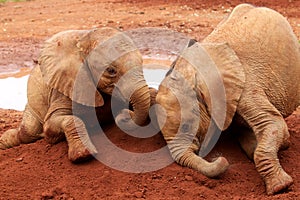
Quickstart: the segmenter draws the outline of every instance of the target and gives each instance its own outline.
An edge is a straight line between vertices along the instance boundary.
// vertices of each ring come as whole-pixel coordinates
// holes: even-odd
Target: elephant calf
[[[158,120],[164,137],[175,161],[184,166],[188,166],[210,177],[215,177],[227,170],[228,162],[224,157],[220,157],[216,160],[210,163],[200,157],[207,154],[217,140],[220,132],[226,129],[232,124],[240,126],[240,144],[249,157],[253,159],[257,170],[265,181],[267,194],[273,194],[289,187],[294,180],[284,171],[279,162],[277,155],[278,150],[289,145],[289,133],[284,118],[291,114],[300,103],[300,46],[287,20],[280,14],[270,9],[261,7],[257,8],[247,4],[243,4],[236,7],[227,19],[220,23],[215,30],[200,43],[190,44],[178,58],[160,85],[156,99],[159,105],[156,110]],[[199,152],[199,157],[194,153]]]
[[[47,40],[41,52],[37,65],[32,71],[28,81],[28,89],[27,93],[28,101],[23,115],[23,119],[19,128],[6,131],[0,138],[0,149],[6,149],[24,143],[30,143],[44,137],[51,143],[55,143],[66,137],[69,147],[68,156],[71,161],[75,162],[87,159],[98,152],[88,136],[86,127],[82,119],[96,112],[100,119],[105,119],[111,112],[110,100],[113,91],[116,87],[116,95],[121,99],[125,99],[124,94],[128,97],[134,111],[124,109],[122,113],[130,114],[132,120],[117,117],[116,123],[129,126],[133,123],[141,125],[147,121],[150,104],[150,96],[149,89],[144,78],[142,68],[142,56],[130,38],[123,33],[113,28],[102,28],[91,30],[79,30],[65,31],[57,34]],[[117,83],[123,77],[123,84]],[[99,123],[95,120],[88,123]]]

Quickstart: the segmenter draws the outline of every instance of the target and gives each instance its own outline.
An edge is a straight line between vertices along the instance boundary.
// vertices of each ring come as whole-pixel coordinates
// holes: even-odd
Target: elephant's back
[[[42,124],[44,121],[44,117],[45,117],[48,110],[49,105],[49,101],[50,89],[45,83],[42,76],[39,65],[36,65],[32,70],[28,80],[27,92],[28,104],[31,109],[32,114],[34,114],[39,120]]]
[[[291,27],[286,19],[282,15],[275,11],[267,8],[258,8],[248,5],[237,6],[229,17],[218,26],[216,30],[211,33],[203,42],[227,42],[236,53],[245,69],[246,77],[246,84],[250,84],[263,89],[272,104],[285,116],[289,115],[299,104],[300,98],[300,48],[297,38],[293,32]]]

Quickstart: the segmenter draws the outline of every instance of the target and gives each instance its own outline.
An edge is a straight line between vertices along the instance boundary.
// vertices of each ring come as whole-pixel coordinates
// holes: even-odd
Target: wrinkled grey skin
[[[278,150],[288,148],[290,136],[284,118],[291,114],[300,103],[300,46],[287,20],[280,14],[268,8],[256,8],[247,4],[243,4],[236,7],[228,18],[221,22],[216,29],[199,44],[204,48],[219,70],[222,77],[226,96],[226,109],[225,124],[221,125],[219,121],[212,116],[213,109],[209,94],[215,91],[209,91],[203,82],[202,69],[197,66],[192,66],[191,62],[180,56],[172,69],[165,78],[159,88],[156,100],[165,110],[157,109],[158,123],[166,118],[166,122],[162,128],[162,132],[175,161],[184,166],[190,167],[210,177],[214,177],[224,172],[228,166],[228,162],[224,157],[220,157],[216,160],[210,163],[195,154],[199,151],[204,138],[213,139],[216,135],[206,135],[211,120],[215,127],[215,133],[226,129],[231,125],[240,125],[240,144],[250,158],[253,159],[257,170],[265,181],[267,194],[273,194],[288,188],[294,180],[281,168],[277,154]],[[196,136],[192,135],[192,124],[197,119],[199,124]],[[195,95],[199,105],[190,105]],[[180,101],[186,103],[180,114]],[[186,51],[193,51],[194,45],[187,48]],[[180,115],[187,116],[181,120]],[[190,92],[187,88],[191,88],[194,92]]]
[[[150,93],[143,76],[142,65],[142,57],[139,51],[135,47],[130,39],[118,30],[111,28],[101,28],[103,29],[66,31],[57,34],[47,40],[41,52],[38,65],[33,69],[28,81],[28,89],[27,93],[28,101],[23,115],[23,119],[19,128],[6,131],[0,138],[0,149],[6,149],[24,143],[31,143],[41,138],[45,137],[48,142],[55,143],[66,138],[69,147],[68,156],[71,161],[76,162],[87,159],[98,152],[88,136],[87,128],[82,119],[88,120],[87,124],[92,126],[96,123],[98,123],[97,118],[92,116],[96,109],[96,113],[100,121],[106,121],[111,114],[111,95],[116,84],[121,77],[126,74],[126,84],[117,86],[119,96],[122,100],[124,93],[131,93],[130,99],[126,100],[131,102],[133,111],[125,109],[121,112],[130,114],[132,120],[122,118],[122,116],[117,118],[116,123],[125,126],[128,122],[142,125],[146,122],[150,105]],[[113,60],[106,60],[110,55]],[[115,52],[120,53],[113,57]]]

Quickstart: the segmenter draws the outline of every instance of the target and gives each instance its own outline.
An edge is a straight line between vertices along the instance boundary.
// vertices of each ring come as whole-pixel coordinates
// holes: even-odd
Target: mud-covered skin
[[[128,111],[132,117],[132,121],[140,126],[148,120],[148,113],[150,105],[150,93],[143,76],[142,67],[142,58],[140,53],[129,38],[118,30],[111,28],[101,28],[103,29],[66,31],[57,34],[46,41],[40,55],[38,64],[32,71],[28,81],[28,87],[27,96],[28,100],[20,127],[16,129],[9,130],[2,134],[0,141],[0,149],[6,149],[24,143],[31,143],[41,138],[45,137],[48,142],[55,143],[66,138],[69,148],[68,156],[72,162],[76,162],[88,159],[97,152],[88,135],[86,124],[90,127],[97,125],[99,120],[104,122],[112,120],[112,115],[110,99],[116,84],[124,74],[127,74],[126,84],[116,86],[118,91],[116,98],[123,100],[123,94],[128,93],[132,93],[125,101],[129,101],[133,109]],[[117,54],[109,57],[113,51]],[[118,119],[124,121],[121,115]],[[122,123],[126,126],[128,120]]]
[[[295,83],[300,83],[300,50],[298,41],[286,19],[278,13],[268,8],[256,8],[247,4],[243,4],[236,7],[228,18],[221,22],[215,30],[199,44],[207,51],[210,58],[214,61],[222,76],[225,89],[227,109],[224,126],[220,125],[219,121],[213,117],[210,93],[215,91],[207,91],[207,87],[203,86],[203,81],[196,66],[192,66],[190,62],[181,57],[177,61],[173,69],[163,81],[159,89],[156,100],[167,111],[164,117],[162,111],[158,111],[158,119],[166,117],[167,121],[162,130],[164,136],[173,157],[179,164],[193,168],[208,176],[213,177],[223,172],[228,166],[226,159],[222,157],[210,164],[195,154],[199,151],[209,125],[209,119],[213,120],[218,130],[224,130],[233,124],[242,126],[239,142],[249,157],[253,158],[257,170],[265,181],[267,194],[273,194],[288,188],[294,180],[281,168],[277,154],[278,150],[286,148],[289,144],[289,133],[284,118],[292,113],[300,103],[300,85]],[[181,114],[188,117],[180,119],[180,107],[177,98],[182,97],[182,102],[193,102],[193,94],[188,94],[188,87],[195,91],[198,102],[199,113],[193,111],[197,107],[187,106]],[[193,132],[186,127],[192,127],[193,119],[199,119],[199,127],[195,136],[187,135]],[[215,166],[212,174],[211,170],[211,165]],[[175,73],[180,73],[182,77],[178,77]],[[193,50],[190,46],[186,51]],[[210,134],[210,138],[216,137]],[[184,80],[187,84],[182,84]]]

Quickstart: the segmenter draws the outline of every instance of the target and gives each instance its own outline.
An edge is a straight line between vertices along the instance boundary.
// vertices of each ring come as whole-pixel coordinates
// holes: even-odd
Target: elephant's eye
[[[109,67],[105,70],[111,75],[112,75],[112,76],[117,74],[117,70],[113,67]]]

